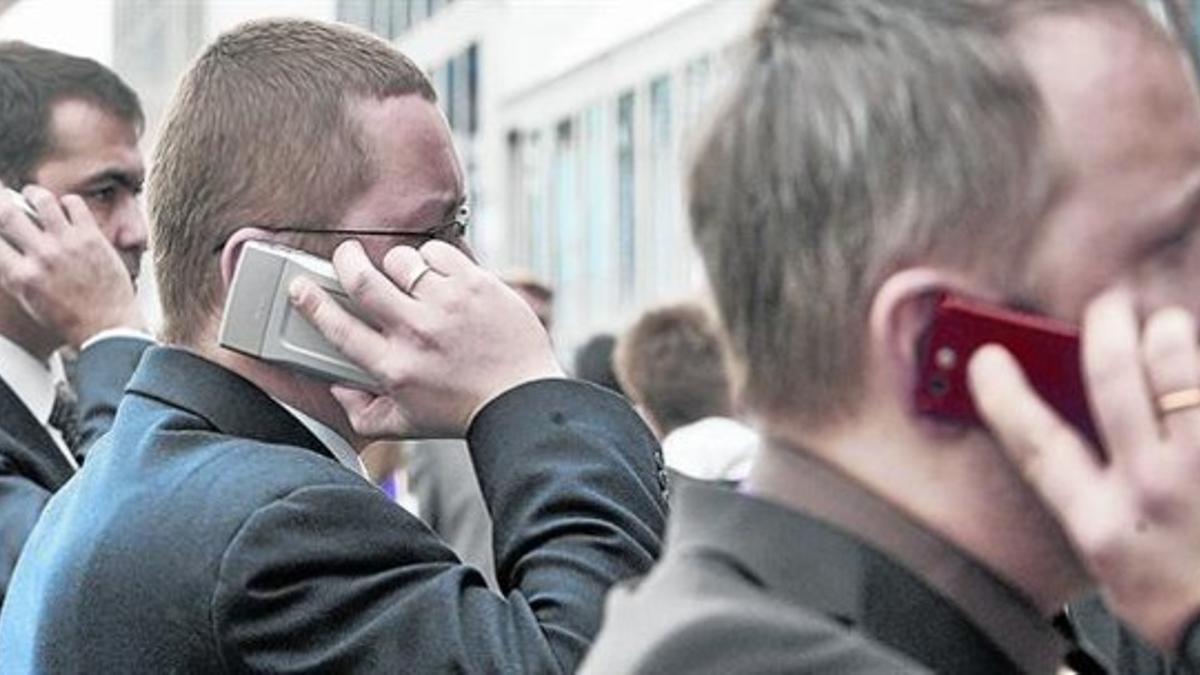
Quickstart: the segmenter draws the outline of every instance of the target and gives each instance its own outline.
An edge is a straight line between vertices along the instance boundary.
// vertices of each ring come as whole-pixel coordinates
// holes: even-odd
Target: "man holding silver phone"
[[[53,500],[30,537],[0,617],[0,646],[5,672],[572,672],[599,626],[603,594],[612,583],[647,570],[658,551],[665,510],[656,443],[626,401],[596,388],[566,380],[538,319],[512,290],[473,262],[464,235],[464,176],[430,82],[416,65],[380,39],[344,26],[294,20],[249,22],[215,39],[184,75],[156,149],[149,189],[156,272],[164,314],[163,345],[149,350],[132,378],[110,431],[97,443],[86,466]],[[251,256],[278,253],[290,263],[313,263],[278,246],[325,258],[337,251],[385,266],[425,261],[403,277],[411,297],[358,295],[365,280],[339,275],[342,287],[369,314],[413,316],[403,340],[404,384],[379,396],[314,377],[319,358],[299,369],[255,354],[263,342],[236,340],[237,350],[221,346],[221,323],[267,321],[279,284],[259,284],[263,312],[229,308]],[[493,542],[501,595],[428,529],[363,477],[357,453],[375,436],[466,437],[495,525]],[[364,344],[347,343],[335,334],[331,342],[352,358]]]
[[[0,604],[24,542],[51,495],[75,473],[88,445],[107,430],[124,387],[143,350],[150,344],[134,292],[134,280],[146,242],[146,227],[138,198],[143,171],[137,143],[144,118],[136,95],[113,73],[96,62],[17,42],[0,42],[0,219]],[[69,386],[54,353],[64,347],[79,354],[71,361]]]

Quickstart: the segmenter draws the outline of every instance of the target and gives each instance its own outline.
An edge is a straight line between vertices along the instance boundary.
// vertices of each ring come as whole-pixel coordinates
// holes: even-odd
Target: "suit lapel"
[[[72,476],[74,471],[63,456],[57,444],[47,431],[6,383],[0,378],[0,452],[8,456],[21,467],[25,475],[51,491],[56,490]]]
[[[127,391],[154,399],[201,417],[217,430],[227,435],[275,444],[283,444],[306,448],[335,460],[331,452],[291,414],[255,385],[236,374],[204,358],[180,349],[165,347],[154,347],[149,350],[130,381]]]

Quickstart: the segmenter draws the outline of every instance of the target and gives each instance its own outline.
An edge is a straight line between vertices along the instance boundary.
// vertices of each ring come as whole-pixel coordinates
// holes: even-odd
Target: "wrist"
[[[566,373],[556,363],[551,367],[543,368],[536,371],[531,371],[524,376],[513,380],[481,397],[478,402],[469,413],[463,426],[464,434],[469,430],[482,410],[507,393],[531,383],[548,380],[567,379]]]
[[[88,345],[108,333],[133,334],[150,338],[145,322],[138,313],[131,316],[115,317],[111,319],[78,326],[67,335],[67,343],[77,350],[81,350]]]

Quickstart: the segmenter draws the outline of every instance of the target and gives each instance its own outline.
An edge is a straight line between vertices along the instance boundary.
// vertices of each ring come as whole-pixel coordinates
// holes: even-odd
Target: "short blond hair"
[[[863,352],[870,301],[887,275],[909,264],[939,264],[977,274],[1016,296],[1024,292],[1020,261],[1037,239],[1039,224],[1064,181],[1052,139],[1048,139],[1041,93],[1013,47],[1011,35],[1026,19],[1050,12],[1099,12],[1157,31],[1142,10],[1126,0],[776,0],[766,8],[744,49],[744,61],[690,164],[690,220],[731,346],[741,402],[760,415],[785,417],[813,429],[856,413],[863,386]]]
[[[382,40],[348,26],[301,20],[270,20],[247,23],[218,37],[188,70],[174,98],[155,153],[149,188],[151,232],[164,319],[163,340],[189,345],[209,323],[223,299],[217,247],[239,228],[260,225],[321,229],[337,224],[348,204],[372,185],[376,170],[348,108],[353,101],[415,94],[433,102],[436,97],[426,77],[416,65]]]

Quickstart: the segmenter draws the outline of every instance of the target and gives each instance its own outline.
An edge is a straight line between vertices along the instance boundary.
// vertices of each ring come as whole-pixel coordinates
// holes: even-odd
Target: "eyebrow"
[[[90,186],[105,182],[114,182],[132,190],[140,189],[145,181],[144,171],[133,171],[117,168],[107,168],[90,176],[79,183],[80,186]]]

